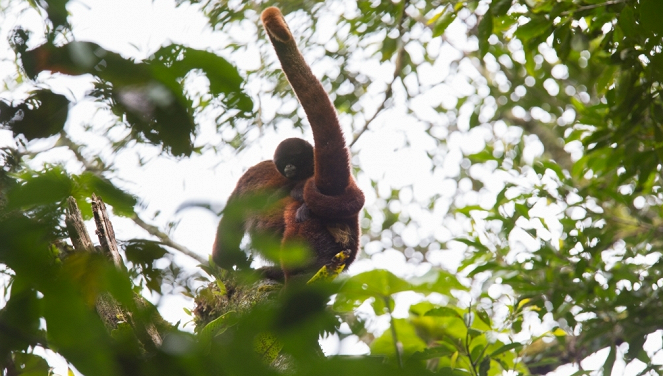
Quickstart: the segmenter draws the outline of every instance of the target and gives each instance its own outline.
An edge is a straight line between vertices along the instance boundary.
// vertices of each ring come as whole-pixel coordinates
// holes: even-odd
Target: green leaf
[[[427,347],[425,343],[417,334],[415,328],[409,320],[403,319],[392,319],[391,324],[397,333],[398,341],[402,346],[402,354],[405,359],[409,358],[413,353],[424,351]],[[394,339],[391,330],[386,330],[381,336],[375,339],[371,345],[371,354],[383,354],[391,357],[395,357],[395,352]]]
[[[534,55],[532,50],[528,48],[526,48],[524,52],[525,52],[525,67],[527,71],[528,74],[533,77],[536,77],[536,63],[534,59]]]
[[[382,47],[381,51],[382,55],[381,58],[381,62],[387,61],[390,60],[396,51],[398,46],[398,40],[396,39],[391,38],[387,37],[388,38],[384,38]]]
[[[487,150],[482,150],[481,152],[467,156],[473,163],[482,163],[491,160],[497,160],[499,159],[495,157],[491,151]]]
[[[155,261],[163,257],[167,252],[158,242],[140,239],[132,239],[127,242],[124,247],[127,260],[133,263],[150,265]]]
[[[479,368],[479,375],[482,376],[487,376],[490,369],[490,365],[491,361],[490,357],[485,357],[481,362]]]
[[[484,310],[478,309],[475,311],[477,314],[477,315],[480,319],[483,322],[489,327],[491,327],[491,320],[487,313]]]
[[[439,307],[432,309],[425,313],[425,316],[446,317],[458,317],[456,318],[462,319],[462,318],[461,314],[454,309],[449,307]]]
[[[661,22],[660,15],[663,14],[663,3],[659,0],[640,0],[640,20],[642,24],[646,29],[651,31],[660,36],[663,35],[663,23]]]
[[[467,245],[475,248],[480,251],[485,252],[489,252],[489,249],[478,241],[477,240],[465,239],[461,238],[457,238],[452,240],[457,241],[463,243]]]
[[[513,343],[507,344],[501,347],[493,352],[489,355],[492,359],[493,358],[501,354],[511,350],[518,350],[522,348],[524,346],[520,343],[515,342],[517,343]]]
[[[92,193],[96,194],[106,203],[112,206],[114,214],[122,216],[129,217],[135,215],[134,208],[137,203],[136,197],[118,188],[108,180],[93,173],[89,172],[85,172],[75,179],[83,191],[84,196],[90,197]]]
[[[374,298],[377,300],[382,300],[396,293],[404,291],[409,291],[413,289],[413,285],[385,270],[373,270],[350,277],[342,284],[333,307],[343,310],[347,309],[358,303],[359,304],[369,298]]]
[[[512,0],[493,0],[490,5],[490,10],[494,16],[498,17],[506,15],[512,4]]]
[[[515,203],[515,208],[516,212],[527,219],[530,219],[529,214],[529,208],[524,204]]]
[[[533,17],[528,23],[520,26],[515,30],[514,36],[523,41],[527,41],[528,40],[542,35],[547,32],[552,32],[552,20],[550,20],[545,17]]]
[[[39,205],[53,204],[62,202],[71,194],[73,187],[73,183],[69,176],[59,167],[55,167],[39,173],[35,173],[31,176],[26,176],[23,183],[12,188],[7,194],[7,209],[30,208]]]
[[[435,293],[451,296],[451,290],[461,290],[466,292],[467,288],[459,282],[456,275],[438,268],[433,268],[423,276],[411,278],[409,281],[413,286],[412,291],[418,292],[426,294]]]
[[[39,356],[30,353],[14,352],[11,356],[16,370],[20,370],[20,376],[46,376],[50,374],[51,368],[46,360]]]
[[[469,125],[470,129],[474,128],[479,125],[480,125],[478,108],[476,112],[475,110],[470,117],[469,121]],[[486,54],[483,51],[482,56]]]
[[[571,43],[573,35],[570,22],[557,26],[554,32],[553,45],[559,57],[562,61],[566,60],[571,50]]]
[[[619,26],[623,31],[625,36],[633,38],[637,36],[638,32],[636,26],[635,17],[635,13],[632,7],[627,4],[622,10],[619,15]]]
[[[205,74],[209,80],[210,84],[209,88],[212,95],[217,96],[223,93],[231,98],[230,105],[246,112],[252,111],[253,103],[250,97],[244,93],[241,87],[244,81],[237,69],[225,59],[211,52],[184,47],[180,45],[170,45],[163,48],[155,54],[157,60],[163,56],[175,57],[174,61],[171,61],[171,68],[177,72],[179,77],[183,77],[189,72],[195,69],[201,69]]]
[[[446,29],[456,18],[456,13],[445,8],[445,10],[442,15],[437,21],[433,27],[433,38],[443,35]]]
[[[602,94],[605,94],[609,88],[613,83],[615,78],[615,74],[617,70],[617,66],[610,65],[606,67],[598,78],[596,82],[597,91]]]
[[[391,297],[387,297],[389,298],[378,299],[376,298],[371,305],[373,306],[374,312],[378,315],[380,315],[391,312],[393,311],[395,304],[395,300]]]
[[[226,331],[231,326],[236,324],[238,317],[235,311],[229,311],[213,320],[203,327],[199,334],[200,341],[204,344],[208,344],[209,345],[213,338],[213,337]]]
[[[480,22],[478,26],[478,35],[480,56],[483,57],[488,51],[490,44],[488,41],[489,37],[492,35],[493,27],[493,18],[492,13],[488,12],[483,17]]]
[[[553,161],[543,160],[539,162],[536,163],[541,163],[542,166],[553,171],[562,182],[565,178],[564,174],[560,166],[556,163]]]
[[[451,350],[447,347],[443,346],[437,346],[435,347],[427,348],[422,351],[418,351],[412,354],[409,360],[425,360],[437,358],[444,357],[451,355],[455,351]]]
[[[606,376],[610,376],[612,373],[613,367],[616,360],[616,349],[614,345],[610,346],[610,351],[606,360],[603,366],[603,375]]]

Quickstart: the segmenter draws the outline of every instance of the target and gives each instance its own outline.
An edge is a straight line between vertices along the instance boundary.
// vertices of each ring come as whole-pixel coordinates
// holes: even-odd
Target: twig
[[[160,231],[158,227],[148,224],[141,219],[138,215],[134,215],[131,219],[139,226],[145,230],[150,234],[159,238],[162,244],[177,250],[186,255],[196,260],[202,264],[206,264],[208,260],[190,250],[184,246],[177,243],[170,239],[168,235],[161,231]]]
[[[593,4],[579,7],[577,9],[569,10],[560,13],[560,15],[565,16],[581,11],[588,10],[600,7],[622,3],[624,3],[628,0],[611,0],[613,1],[608,1],[604,3],[597,4]]]
[[[404,44],[401,44],[398,49],[393,77],[386,90],[384,100],[371,118],[367,121],[360,131],[355,134],[352,141],[348,147],[352,147],[363,133],[367,130],[369,126],[386,107],[387,103],[393,94],[393,86],[396,80],[399,76],[403,67],[404,57]],[[409,1],[405,1],[398,26],[399,32],[399,37],[403,38],[404,30],[404,23],[407,15],[406,10]]]
[[[390,317],[391,324],[390,327],[392,338],[394,345],[397,361],[400,368],[403,368],[403,365],[401,353],[401,349],[400,349],[393,314],[390,303],[390,297],[384,297],[384,302]]]
[[[82,163],[86,171],[97,172],[103,169],[104,166],[99,166],[92,163],[85,158],[80,151],[81,146],[72,141],[64,131],[61,131],[59,140],[57,141],[56,146],[65,146],[71,150],[75,155],[77,160]]]

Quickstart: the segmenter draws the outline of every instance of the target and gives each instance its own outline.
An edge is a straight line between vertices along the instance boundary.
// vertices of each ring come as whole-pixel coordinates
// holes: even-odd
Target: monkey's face
[[[283,170],[282,174],[286,177],[290,179],[294,179],[297,175],[297,167],[293,164],[287,164],[283,169]]]
[[[314,171],[314,166],[313,147],[305,140],[297,138],[289,138],[280,143],[275,152],[274,157],[274,162],[278,170],[282,175],[291,180],[303,180],[313,175]]]

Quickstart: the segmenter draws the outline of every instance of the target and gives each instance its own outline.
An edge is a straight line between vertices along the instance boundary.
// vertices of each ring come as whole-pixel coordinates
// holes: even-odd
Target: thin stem
[[[473,321],[471,308],[472,304],[470,303],[468,309],[467,318],[465,324],[467,329],[465,343],[465,349],[470,365],[470,370],[472,375],[476,376],[477,374],[474,361],[471,356],[470,348],[470,344],[471,340],[469,330]]]
[[[131,219],[139,226],[145,230],[150,234],[160,239],[162,244],[170,247],[177,250],[186,255],[194,259],[203,264],[206,264],[208,261],[201,256],[182,245],[173,241],[167,234],[159,230],[158,227],[148,224],[141,219],[138,215],[134,215]]]
[[[404,57],[404,44],[401,43],[398,49],[395,63],[395,67],[392,80],[389,84],[383,101],[377,110],[369,120],[368,119],[360,131],[355,134],[352,141],[348,147],[352,147],[363,133],[367,130],[369,126],[386,107],[389,100],[393,94],[393,86],[397,78],[398,78],[403,67]],[[404,23],[407,16],[406,9],[410,2],[405,1],[398,25],[399,35],[402,39],[405,30]]]
[[[392,311],[390,303],[390,297],[387,296],[383,298],[389,314],[391,323],[390,328],[394,344],[395,352],[398,364],[400,368],[403,368],[402,358],[396,329]]]
[[[604,3],[597,4],[593,4],[579,7],[576,9],[565,11],[559,14],[565,16],[581,11],[588,10],[605,6],[617,4],[622,3],[624,3],[628,0],[611,0],[613,1],[608,1]]]
[[[378,114],[382,112],[385,109],[387,101],[391,98],[393,91],[393,85],[398,75],[395,71],[393,79],[389,85],[385,94],[385,97],[383,101],[380,106],[371,118],[367,120],[365,124],[359,132],[355,134],[352,141],[348,147],[352,147],[363,133],[367,130],[370,124],[374,121]],[[401,50],[399,48],[399,55],[401,54]]]

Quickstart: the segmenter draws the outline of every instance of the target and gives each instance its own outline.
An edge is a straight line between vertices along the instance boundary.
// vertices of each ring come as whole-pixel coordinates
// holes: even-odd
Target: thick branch
[[[83,218],[75,200],[72,196],[67,199],[68,203],[67,213],[65,219],[67,226],[68,233],[76,252],[94,252],[95,248],[85,227]],[[118,302],[109,293],[102,293],[97,299],[94,306],[108,331],[116,329],[121,321],[127,322],[125,313]]]
[[[101,293],[97,299],[95,306],[100,317],[109,331],[116,330],[120,322],[130,322],[136,333],[142,340],[143,345],[150,348],[159,347],[162,343],[162,338],[153,322],[154,319],[159,319],[158,313],[148,320],[144,320],[146,325],[140,324],[133,316],[133,314],[121,306],[113,296],[107,293]],[[96,232],[98,236],[103,252],[112,260],[117,268],[123,270],[125,267],[119,253],[112,225],[108,217],[105,205],[102,200],[93,194],[92,199],[92,206],[97,228]],[[69,196],[67,214],[65,220],[71,241],[76,251],[81,252],[89,252],[95,249],[87,231],[80,211],[74,198]],[[139,296],[134,296],[134,300],[139,311],[147,311],[149,308],[143,298]]]
[[[112,224],[109,219],[105,205],[101,199],[94,194],[92,196],[92,209],[97,229],[96,231],[102,250],[113,262],[116,267],[122,271],[125,267],[118,249]]]
[[[80,211],[74,198],[70,196],[67,200],[68,204],[67,213],[65,220],[68,232],[74,248],[77,251],[94,251],[94,247],[90,237],[87,231]]]

